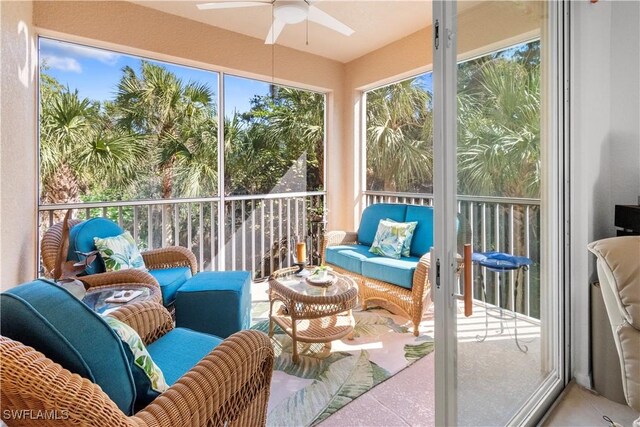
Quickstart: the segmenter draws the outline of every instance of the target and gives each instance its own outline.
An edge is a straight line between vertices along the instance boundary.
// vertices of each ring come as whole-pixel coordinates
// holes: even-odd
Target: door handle
[[[470,317],[473,313],[472,292],[472,250],[470,244],[465,244],[463,254],[464,294],[464,313],[466,317]]]

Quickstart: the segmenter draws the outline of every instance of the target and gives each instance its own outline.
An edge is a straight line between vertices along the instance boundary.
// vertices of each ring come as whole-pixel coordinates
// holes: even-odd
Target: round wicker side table
[[[90,308],[100,314],[105,314],[124,305],[142,301],[153,301],[162,304],[162,295],[159,287],[144,283],[127,283],[129,284],[106,285],[90,287],[82,300]],[[127,290],[142,291],[140,295],[127,302],[119,303],[109,303],[105,301],[119,291]]]
[[[352,312],[357,303],[358,289],[353,279],[337,273],[332,273],[336,278],[335,282],[327,287],[315,286],[306,282],[304,278],[295,275],[296,267],[280,269],[273,273],[269,280],[270,318],[269,336],[273,336],[274,323],[278,325],[293,340],[293,362],[297,363],[299,359],[297,343],[324,343],[327,347],[333,341],[349,334],[353,331],[355,323]]]

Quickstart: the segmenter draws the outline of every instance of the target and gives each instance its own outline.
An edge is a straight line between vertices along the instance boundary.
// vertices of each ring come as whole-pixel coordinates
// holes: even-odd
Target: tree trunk
[[[42,203],[49,204],[58,204],[75,203],[80,202],[80,185],[76,176],[71,168],[65,163],[63,163],[54,170],[54,171],[44,178],[42,184],[43,188],[41,198]],[[65,211],[54,211],[54,223],[61,222],[65,216]]]
[[[171,205],[167,204],[162,206],[161,219],[163,219],[161,226],[162,232],[161,243],[162,247],[174,245],[178,245],[179,242],[173,242],[172,223],[171,219],[172,217],[172,209]],[[173,164],[176,156],[172,156],[162,167],[162,199],[172,199],[173,181]],[[179,227],[179,224],[174,224],[175,227]],[[148,221],[152,221],[150,217]]]
[[[391,192],[396,192],[396,184],[395,180],[391,177],[385,177],[384,180],[384,191]]]

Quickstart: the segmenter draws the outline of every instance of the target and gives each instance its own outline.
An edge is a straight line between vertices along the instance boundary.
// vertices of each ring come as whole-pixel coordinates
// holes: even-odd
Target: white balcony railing
[[[276,269],[291,265],[292,261],[289,243],[297,237],[304,238],[307,242],[309,256],[312,262],[318,262],[321,248],[321,237],[324,231],[324,192],[306,192],[302,193],[272,194],[253,196],[225,196],[222,203],[220,197],[183,199],[123,201],[111,202],[46,205],[40,206],[40,229],[41,233],[54,223],[60,221],[67,209],[75,209],[74,217],[80,219],[102,216],[117,222],[122,228],[129,231],[142,249],[152,249],[175,245],[189,247],[196,256],[200,270],[250,270],[255,280],[266,277]]]
[[[466,222],[467,227],[460,227],[469,235],[460,235],[459,243],[471,243],[474,252],[498,251],[531,258],[535,262],[518,280],[514,271],[508,274],[487,272],[474,264],[473,270],[474,286],[473,285],[474,299],[480,300],[483,286],[486,290],[487,303],[508,309],[535,318],[539,318],[540,286],[540,200],[536,199],[469,196],[458,196],[458,212],[462,220]],[[424,194],[397,193],[374,191],[366,191],[365,196],[365,204],[385,203],[403,203],[429,206],[433,205],[433,195]],[[501,286],[500,280],[508,282],[508,286]]]
[[[129,231],[142,249],[179,245],[190,248],[196,256],[200,270],[250,270],[254,279],[266,278],[273,270],[289,265],[293,262],[289,245],[293,238],[303,235],[307,242],[311,262],[319,262],[321,239],[325,226],[325,192],[308,192],[251,196],[225,196],[223,203],[219,197],[183,199],[125,201],[55,205],[43,205],[39,207],[41,232],[62,218],[67,209],[75,209],[74,218],[84,219],[99,216],[110,218]],[[539,318],[539,254],[540,200],[489,197],[459,196],[458,201],[459,211],[470,224],[470,235],[463,237],[478,252],[497,250],[529,257],[535,262],[518,284],[517,301],[515,274],[504,275],[501,279],[498,273],[485,273],[474,265],[474,298],[479,300],[483,283],[487,293],[487,303],[513,310],[530,317]],[[426,194],[403,194],[384,192],[365,192],[366,205],[384,202],[432,205],[434,196]],[[499,280],[508,280],[508,286],[500,286]]]

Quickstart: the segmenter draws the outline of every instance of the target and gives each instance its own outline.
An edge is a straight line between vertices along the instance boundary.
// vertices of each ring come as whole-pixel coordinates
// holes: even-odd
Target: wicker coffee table
[[[293,362],[297,363],[299,359],[297,343],[324,343],[328,348],[333,340],[339,339],[353,332],[355,322],[351,311],[356,305],[358,292],[356,284],[350,277],[333,272],[337,280],[328,287],[315,286],[306,282],[304,278],[294,275],[297,268],[293,267],[279,270],[273,273],[269,281],[270,315],[269,335],[273,336],[274,323],[284,330],[293,340]],[[313,270],[313,266],[308,269]]]

